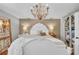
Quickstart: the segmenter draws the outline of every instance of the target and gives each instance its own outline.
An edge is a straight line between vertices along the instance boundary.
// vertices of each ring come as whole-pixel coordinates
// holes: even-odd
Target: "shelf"
[[[1,28],[0,35],[0,55],[6,55],[8,51],[8,49],[12,41],[11,30],[11,23],[9,19],[6,20],[5,18],[1,19],[0,20],[2,22],[1,26],[0,30]]]
[[[71,47],[71,44],[74,44],[74,40],[73,39],[75,35],[75,27],[74,16],[73,15],[66,18],[68,19],[65,19],[65,38],[69,43]],[[67,39],[67,37],[68,37],[68,38]]]
[[[4,54],[4,52],[8,50],[8,47],[5,48],[1,50],[0,51],[0,55]]]
[[[0,40],[5,40],[6,38],[10,38],[10,36],[6,36],[4,37],[0,37]]]

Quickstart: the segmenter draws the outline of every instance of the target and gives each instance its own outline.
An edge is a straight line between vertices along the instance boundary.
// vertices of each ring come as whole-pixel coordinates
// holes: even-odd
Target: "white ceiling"
[[[31,13],[30,8],[34,5],[36,4],[32,3],[5,3],[3,4],[4,3],[0,4],[0,9],[15,16],[18,18],[34,18],[32,14]],[[48,4],[49,6],[49,12],[47,18],[60,18],[66,15],[71,12],[79,9],[79,4],[75,3],[62,3],[64,4],[60,3],[50,3]]]

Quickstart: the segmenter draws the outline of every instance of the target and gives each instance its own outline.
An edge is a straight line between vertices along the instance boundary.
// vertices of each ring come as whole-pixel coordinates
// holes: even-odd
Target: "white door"
[[[79,12],[77,12],[74,14],[75,18],[75,39],[74,37],[75,41],[75,54],[77,54],[78,56],[79,52]]]

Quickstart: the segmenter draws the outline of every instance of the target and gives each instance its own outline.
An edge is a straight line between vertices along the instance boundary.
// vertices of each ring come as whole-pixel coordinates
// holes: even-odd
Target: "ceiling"
[[[30,8],[34,5],[36,4],[33,3],[1,3],[0,5],[0,9],[18,18],[34,18],[32,14],[31,13]],[[77,3],[48,3],[49,7],[49,12],[46,18],[54,18],[58,19],[61,18],[69,13],[79,9],[79,4]]]

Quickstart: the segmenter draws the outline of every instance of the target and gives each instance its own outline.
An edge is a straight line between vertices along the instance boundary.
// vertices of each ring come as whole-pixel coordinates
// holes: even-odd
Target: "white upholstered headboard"
[[[35,25],[31,27],[30,32],[30,34],[40,34],[40,32],[43,32],[48,33],[50,31],[48,29],[44,24],[40,23],[36,23]]]

